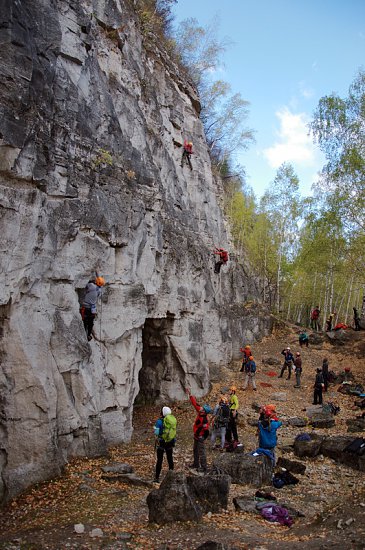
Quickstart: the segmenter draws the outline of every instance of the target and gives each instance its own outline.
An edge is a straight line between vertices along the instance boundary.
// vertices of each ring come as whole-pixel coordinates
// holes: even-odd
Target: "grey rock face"
[[[252,341],[271,331],[271,319],[259,308],[254,280],[235,261],[222,268],[220,276],[214,275],[213,245],[229,248],[230,240],[221,209],[221,187],[212,175],[202,124],[198,117],[200,107],[196,92],[163,50],[141,33],[138,20],[128,1],[33,1],[14,2],[6,0],[1,31],[0,75],[3,85],[0,90],[0,230],[1,237],[0,330],[0,499],[14,496],[33,483],[59,474],[66,461],[72,456],[105,454],[107,447],[131,439],[133,402],[159,402],[184,398],[182,385],[189,383],[194,394],[201,396],[209,390],[210,371],[231,361],[243,341]],[[94,328],[95,338],[88,344],[79,311],[79,299],[87,282],[97,272],[107,279]],[[181,146],[185,137],[194,141],[193,171],[181,166]]]

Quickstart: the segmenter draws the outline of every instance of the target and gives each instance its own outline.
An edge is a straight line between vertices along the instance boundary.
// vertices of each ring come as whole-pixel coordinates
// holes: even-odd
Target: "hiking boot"
[[[189,466],[188,464],[188,468],[194,469],[198,469],[199,467],[199,466],[194,464],[190,464]]]
[[[207,468],[206,468],[201,467],[197,469],[197,473],[201,475],[205,475],[207,472]]]
[[[153,481],[153,483],[160,483],[160,482],[159,478],[154,478]]]

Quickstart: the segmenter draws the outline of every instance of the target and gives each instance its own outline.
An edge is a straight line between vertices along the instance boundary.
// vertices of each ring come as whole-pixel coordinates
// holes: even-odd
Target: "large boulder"
[[[284,457],[279,457],[277,464],[277,468],[278,467],[284,468],[292,473],[297,474],[304,474],[306,469],[306,465],[300,462],[288,459]]]
[[[158,489],[154,490],[147,495],[147,503],[149,510],[149,522],[154,522],[160,524],[168,523],[176,521],[200,521],[204,513],[217,512],[223,508],[227,508],[230,485],[230,479],[228,475],[220,474],[214,474],[203,476],[187,476],[181,472],[169,471]]]
[[[308,440],[305,440],[298,438],[294,441],[294,452],[296,456],[301,457],[308,457],[312,458],[318,455],[320,451],[321,445],[325,437],[320,435],[314,434],[310,434]]]
[[[214,466],[224,473],[229,475],[233,483],[253,486],[258,488],[264,485],[271,484],[273,468],[271,460],[267,457],[263,455],[256,456],[245,454],[226,453],[221,455],[214,460]]]

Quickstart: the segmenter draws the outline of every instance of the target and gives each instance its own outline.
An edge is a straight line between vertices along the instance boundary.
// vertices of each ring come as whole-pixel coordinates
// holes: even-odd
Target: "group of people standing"
[[[213,409],[207,404],[202,405],[198,403],[196,397],[192,395],[189,389],[185,390],[197,414],[193,426],[193,463],[189,465],[190,469],[197,473],[204,474],[208,471],[206,452],[206,441],[210,441],[211,450],[228,451],[234,451],[239,444],[237,429],[238,401],[235,385],[229,388],[229,398],[225,395],[220,396],[218,402]],[[159,483],[164,453],[166,454],[169,470],[174,470],[173,451],[176,435],[176,418],[172,415],[170,407],[162,407],[160,417],[155,424],[154,431],[156,438],[156,444],[157,460],[155,468],[155,482]],[[258,424],[258,448],[255,453],[267,454],[274,460],[274,452],[277,442],[277,430],[282,424],[278,419],[274,405],[267,405],[261,409]],[[219,445],[214,445],[219,437]],[[210,420],[208,415],[212,415]]]

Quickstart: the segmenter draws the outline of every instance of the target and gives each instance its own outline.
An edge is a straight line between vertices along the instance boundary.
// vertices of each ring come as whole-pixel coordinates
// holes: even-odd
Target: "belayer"
[[[85,288],[85,293],[80,310],[81,315],[86,332],[88,341],[92,340],[93,326],[97,311],[97,301],[102,292],[101,287],[105,286],[105,281],[103,277],[97,276],[96,278],[89,281]]]
[[[193,145],[194,144],[190,141],[189,143],[187,140],[184,140],[184,148],[181,161],[181,167],[183,167],[184,161],[185,158],[187,162],[191,170],[192,170],[191,158],[190,160],[190,158],[193,153],[192,149]]]
[[[156,422],[154,428],[154,433],[156,437],[156,447],[157,459],[155,471],[155,477],[154,482],[158,483],[162,467],[164,453],[166,453],[166,457],[168,462],[169,470],[174,470],[173,453],[173,449],[175,445],[176,437],[176,428],[177,422],[175,416],[171,414],[171,409],[165,405],[161,410],[160,418]]]
[[[225,249],[216,247],[213,251],[214,254],[219,255],[219,259],[215,264],[214,272],[218,274],[220,273],[221,266],[226,264],[229,258],[228,253]]]

